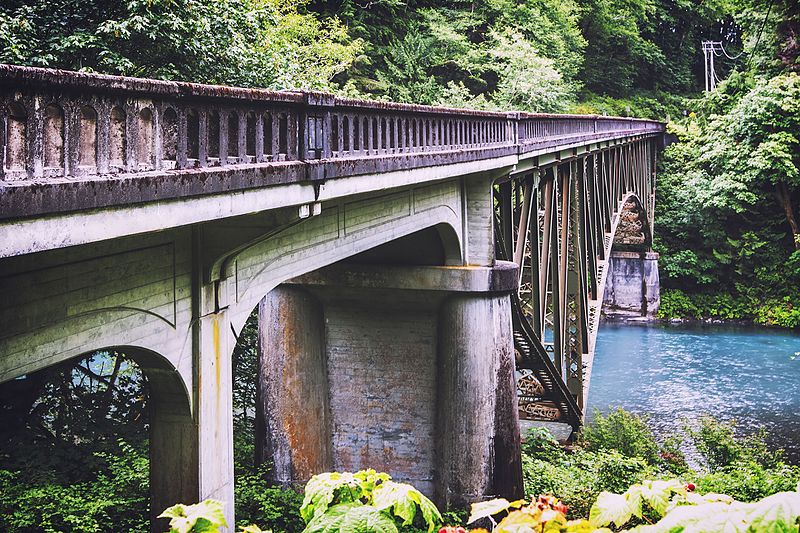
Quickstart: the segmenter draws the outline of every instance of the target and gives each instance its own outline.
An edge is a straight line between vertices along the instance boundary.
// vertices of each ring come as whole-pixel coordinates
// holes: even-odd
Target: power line
[[[765,16],[760,28],[758,36],[755,44],[748,60],[748,70],[750,69],[753,57],[754,56],[760,42],[760,39],[770,14],[772,7],[774,3],[774,0],[770,0],[770,2]]]
[[[740,53],[735,56],[730,56],[726,51],[720,42],[720,48],[722,52],[727,58],[731,60],[735,60],[737,59],[744,54],[744,50],[740,51]]]
[[[735,60],[744,54],[744,50],[732,57],[725,49],[721,41],[702,41],[702,49],[704,53],[705,67],[705,81],[706,93],[715,90],[717,84],[721,81],[716,71],[715,57],[724,56],[730,60]]]
[[[743,48],[736,56],[732,56],[725,50],[721,41],[712,41],[702,41],[702,49],[704,54],[705,82],[705,88],[706,92],[710,92],[716,89],[717,83],[721,81],[717,75],[716,71],[714,58],[723,55],[730,60],[736,60],[746,52]],[[756,41],[749,55],[747,66],[748,71],[751,68],[753,57],[759,46],[761,37],[771,12],[775,0],[770,0],[764,19],[760,26]]]
[[[720,55],[719,52],[722,48],[722,43],[718,41],[702,41],[702,49],[704,54],[705,82],[705,89],[707,93],[715,90],[717,81],[714,58]]]

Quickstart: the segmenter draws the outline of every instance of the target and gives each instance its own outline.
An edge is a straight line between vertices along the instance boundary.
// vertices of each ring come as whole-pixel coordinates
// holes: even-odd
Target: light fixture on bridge
[[[311,204],[304,204],[299,207],[299,218],[303,219],[321,214],[321,202],[316,202]]]

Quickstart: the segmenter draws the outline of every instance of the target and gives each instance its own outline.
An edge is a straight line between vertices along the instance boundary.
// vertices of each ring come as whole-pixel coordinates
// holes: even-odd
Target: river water
[[[611,323],[603,323],[599,329],[588,401],[587,419],[591,420],[595,409],[604,412],[619,406],[631,412],[648,415],[651,426],[659,438],[684,433],[685,422],[691,424],[705,413],[724,420],[737,420],[737,433],[748,434],[762,427],[767,428],[769,445],[785,448],[788,461],[800,464],[800,355],[791,359],[800,349],[800,334],[773,330],[712,325],[647,325]]]

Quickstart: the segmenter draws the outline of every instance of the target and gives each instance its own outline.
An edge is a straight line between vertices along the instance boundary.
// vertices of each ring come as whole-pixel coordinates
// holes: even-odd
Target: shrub
[[[432,532],[442,521],[442,516],[434,504],[411,485],[394,482],[389,475],[371,469],[352,473],[333,472],[316,475],[310,479],[305,488],[305,496],[299,513],[306,523],[305,533],[332,533],[356,531],[380,531],[384,533],[398,533],[398,524],[405,526],[427,526],[428,533]]]
[[[535,427],[529,430],[522,444],[522,452],[530,458],[546,460],[551,459],[556,456],[563,455],[564,451],[547,428]]]
[[[587,517],[593,501],[603,492],[623,493],[626,487],[652,479],[679,476],[696,484],[700,491],[725,493],[742,502],[751,502],[779,492],[792,491],[800,480],[800,467],[785,465],[782,460],[782,451],[768,449],[764,430],[747,437],[736,437],[733,423],[722,423],[710,417],[702,418],[697,428],[685,428],[705,466],[706,472],[695,472],[689,469],[681,449],[682,439],[674,437],[661,444],[657,443],[644,418],[618,410],[606,415],[596,415],[594,423],[584,429],[584,434],[572,451],[558,447],[547,431],[537,430],[531,433],[523,446],[523,471],[526,495],[550,494],[559,498],[569,507],[569,518],[576,519]]]
[[[615,490],[620,491],[655,472],[641,457],[629,457],[612,448],[605,448],[592,451],[579,447],[571,453],[566,453],[555,441],[547,430],[538,429],[531,432],[523,447],[523,472],[526,495],[550,494],[557,496],[568,506],[570,517],[577,518],[587,516],[592,502],[602,491]]]
[[[604,415],[596,410],[593,423],[584,428],[582,438],[586,447],[591,450],[615,450],[627,457],[634,457],[643,459],[647,464],[659,464],[659,446],[652,431],[647,424],[647,418],[627,412],[621,408]]]
[[[800,299],[786,296],[784,298],[770,300],[758,307],[755,313],[755,321],[760,324],[770,326],[775,326],[787,328],[800,328]]]
[[[598,454],[595,461],[597,474],[596,487],[601,491],[622,492],[630,486],[637,482],[642,481],[642,479],[652,472],[645,461],[637,457],[626,457],[615,451],[611,451],[607,453]]]
[[[288,488],[271,487],[265,480],[261,471],[251,474],[241,474],[236,477],[235,484],[235,515],[239,526],[255,523],[271,528],[275,533],[293,533],[304,529],[304,523],[300,517],[299,510],[303,500],[303,495],[296,490]]]
[[[144,451],[119,440],[118,451],[113,454],[98,453],[98,459],[107,465],[107,472],[101,472],[93,481],[63,485],[54,480],[48,483],[27,481],[23,473],[0,470],[0,531],[8,532],[27,531],[67,531],[79,533],[91,533],[103,531],[148,531],[148,459]]]
[[[632,485],[622,494],[602,492],[593,504],[588,518],[567,521],[565,504],[553,496],[543,495],[529,503],[524,500],[509,502],[503,498],[473,504],[469,523],[492,517],[492,533],[547,532],[576,533],[610,533],[608,526],[625,533],[653,533],[697,531],[795,532],[800,522],[800,484],[793,490],[777,493],[754,503],[739,502],[724,494],[700,494],[693,483],[685,484],[679,479],[664,480],[645,480],[640,484]],[[447,531],[460,531],[467,533],[465,529],[443,528]],[[472,533],[485,532],[485,529],[475,529]],[[638,524],[633,530],[625,527]]]
[[[735,433],[735,421],[721,422],[710,416],[705,416],[700,419],[698,429],[687,427],[686,431],[694,443],[707,468],[713,471],[739,463],[746,464],[755,464],[768,468],[782,464],[783,456],[783,450],[771,450],[766,442],[766,432],[763,428],[752,435],[736,438]]]
[[[722,493],[727,494],[740,501],[752,502],[776,493],[793,490],[800,481],[800,468],[783,464],[770,468],[766,467],[754,462],[742,462],[708,473],[698,476],[695,481],[699,491],[706,493]]]
[[[580,454],[575,454],[579,456],[566,457],[561,461],[550,462],[546,460],[532,459],[523,455],[523,464],[524,487],[526,495],[547,494],[558,495],[568,507],[570,515],[575,517],[584,516],[588,513],[591,503],[599,492],[596,487],[597,474],[594,470],[587,467],[592,461],[583,461]]]

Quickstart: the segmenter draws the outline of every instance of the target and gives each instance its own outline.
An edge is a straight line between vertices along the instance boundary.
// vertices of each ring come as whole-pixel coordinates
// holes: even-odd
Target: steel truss
[[[496,254],[499,259],[514,261],[519,267],[519,288],[514,300],[514,334],[517,360],[520,418],[566,422],[576,428],[582,423],[606,278],[606,266],[623,206],[632,200],[645,210],[651,232],[655,193],[655,162],[658,141],[653,137],[639,137],[615,146],[609,146],[570,156],[536,166],[528,173],[514,174],[495,184]]]

